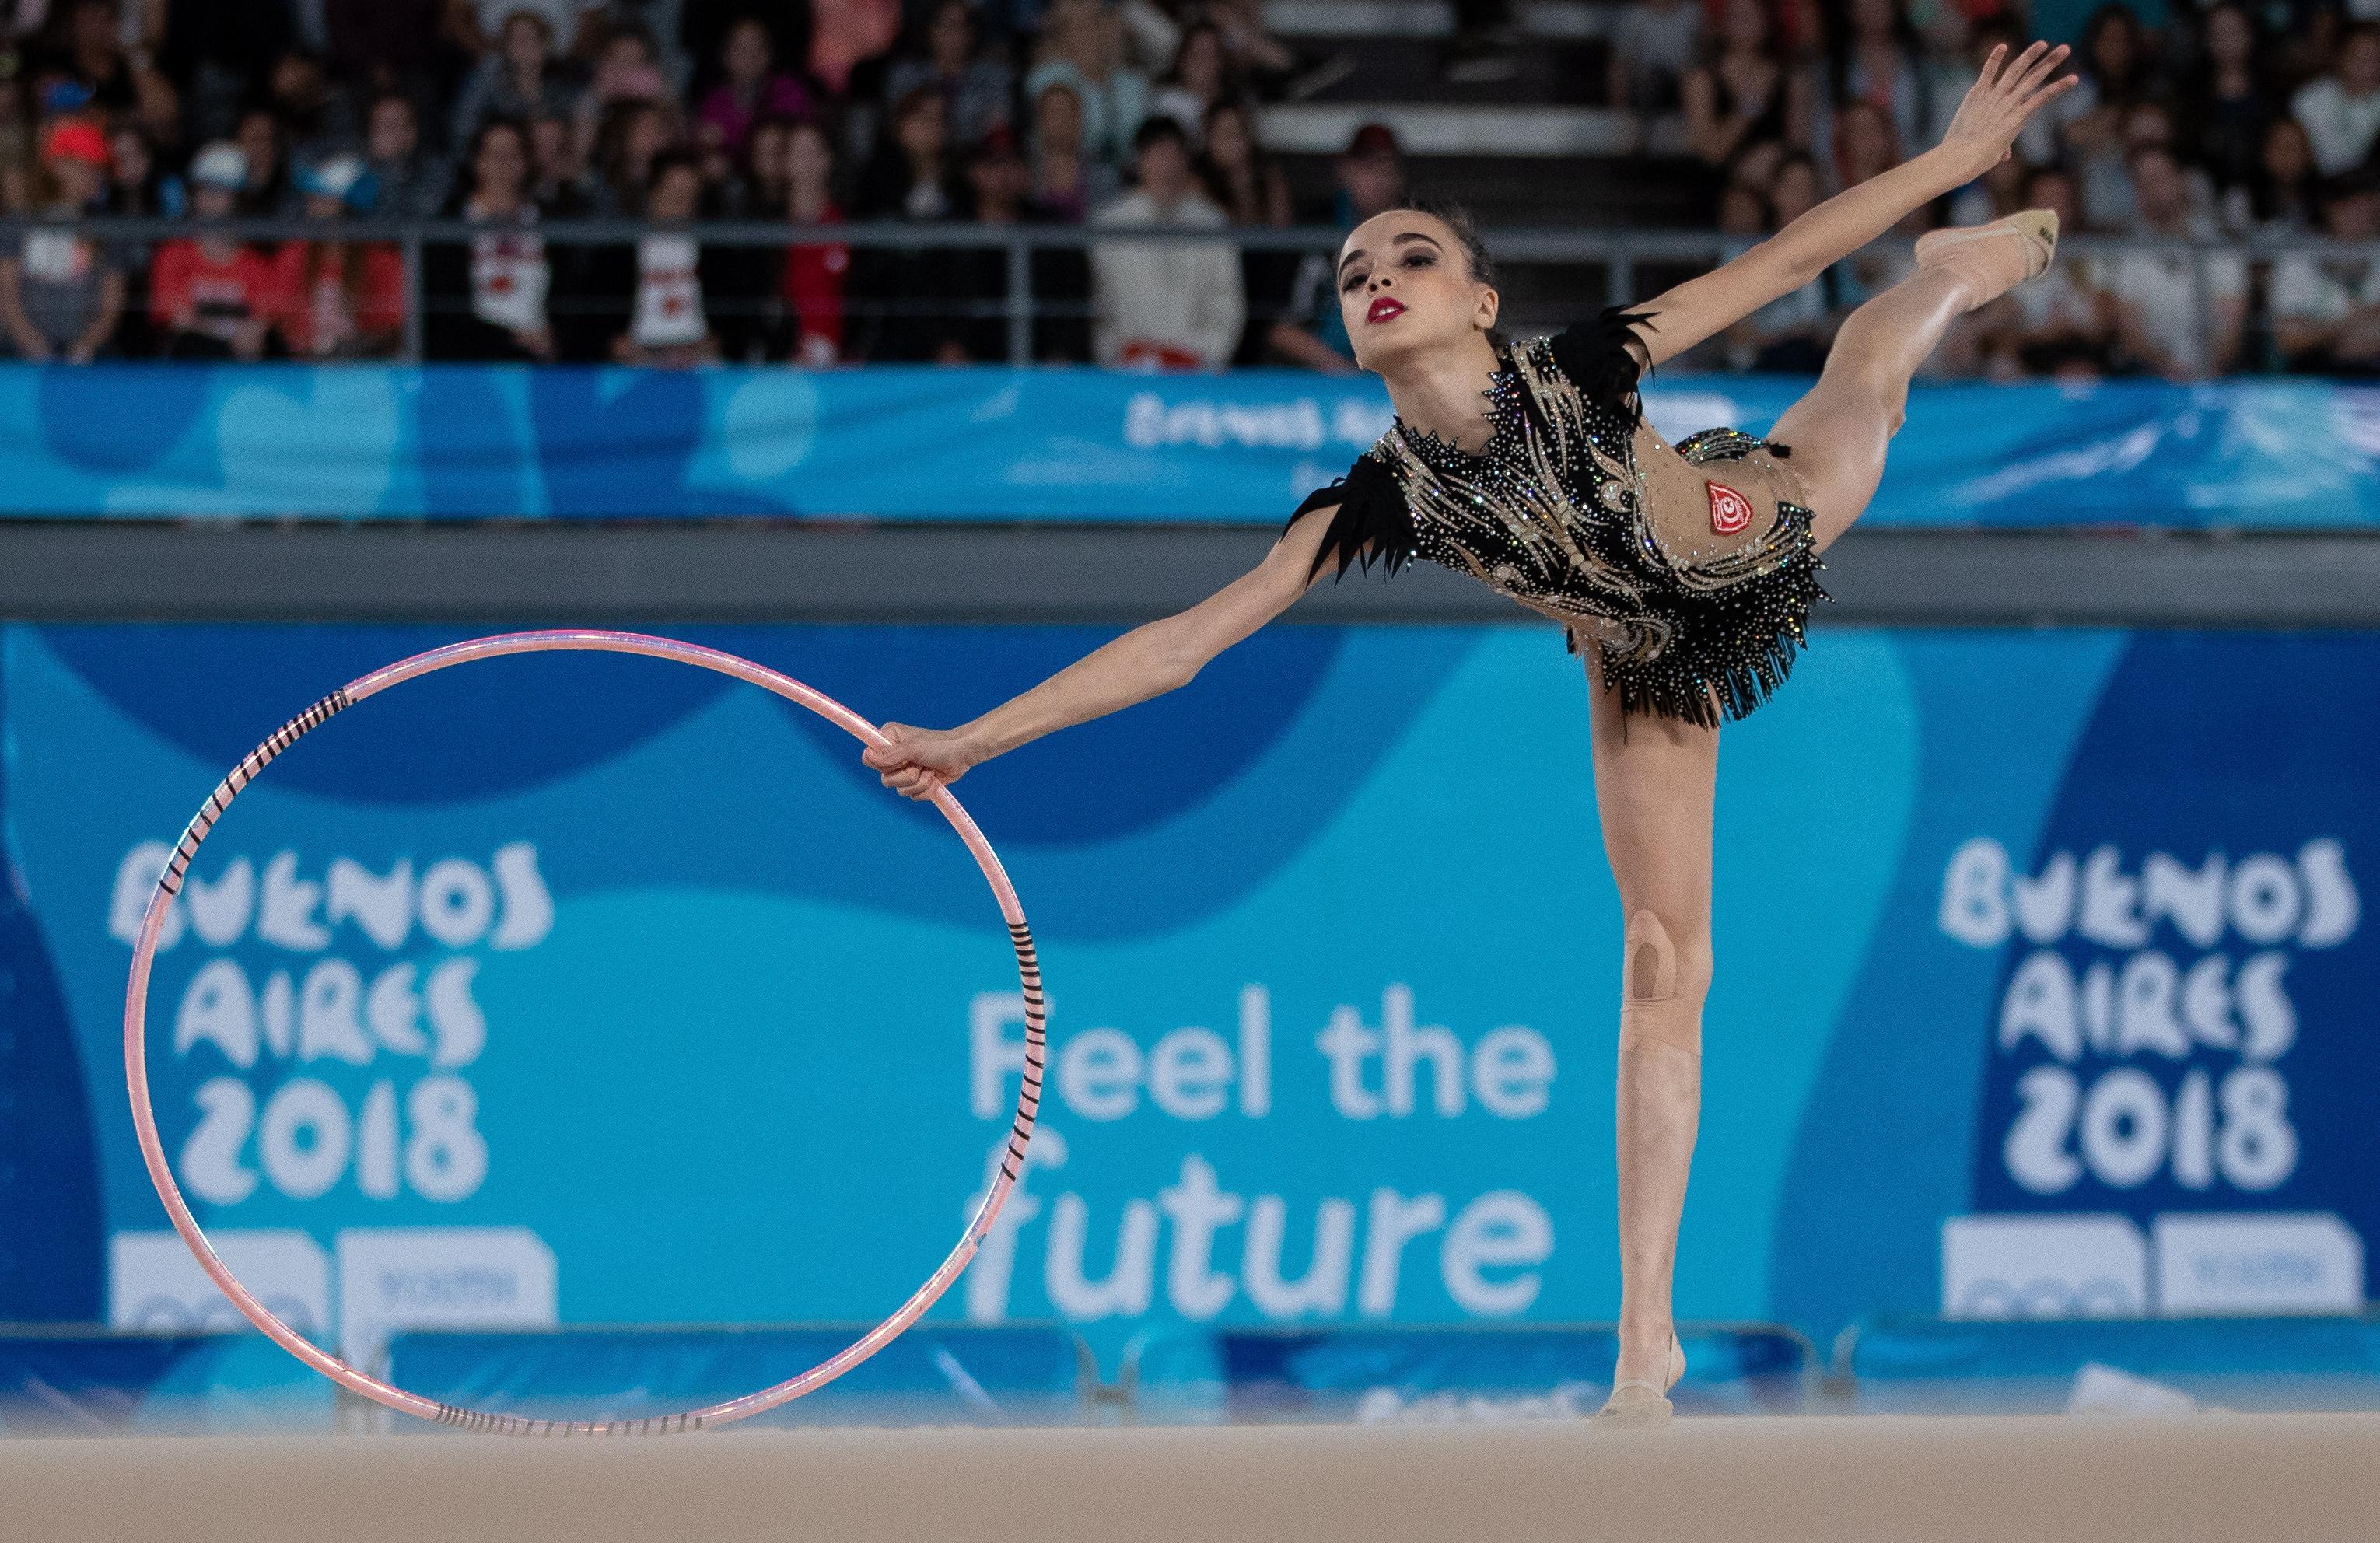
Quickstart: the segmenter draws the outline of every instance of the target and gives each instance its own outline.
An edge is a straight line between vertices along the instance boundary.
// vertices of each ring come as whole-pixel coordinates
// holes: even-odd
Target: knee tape
[[[1631,918],[1625,933],[1623,992],[1620,1039],[1621,1051],[1657,1045],[1699,1059],[1701,1051],[1701,993],[1680,993],[1677,952],[1665,928],[1651,910],[1637,910]]]

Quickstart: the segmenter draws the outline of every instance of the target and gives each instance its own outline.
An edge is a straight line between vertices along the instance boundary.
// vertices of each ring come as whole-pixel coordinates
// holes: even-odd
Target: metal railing
[[[1036,322],[1088,318],[1088,303],[1036,294],[1034,258],[1050,251],[1085,252],[1099,243],[1224,243],[1244,251],[1335,253],[1345,233],[1330,226],[1196,228],[1192,227],[871,222],[812,225],[760,221],[699,222],[671,229],[693,237],[701,247],[783,250],[800,247],[839,246],[856,251],[999,253],[1005,282],[997,297],[937,301],[930,313],[1002,322],[1007,363],[1033,363]],[[551,249],[627,246],[662,228],[633,220],[559,219],[520,224],[449,219],[323,221],[291,218],[200,219],[106,216],[67,222],[0,218],[0,249],[13,249],[31,233],[68,230],[104,243],[152,243],[209,236],[263,245],[295,241],[390,246],[401,255],[407,293],[397,359],[415,362],[424,358],[425,252],[506,233],[534,235]],[[1603,304],[1633,303],[1696,270],[1715,266],[1751,245],[1745,237],[1698,230],[1604,231],[1506,228],[1485,232],[1487,243],[1506,269],[1539,264],[1600,269]],[[2308,237],[2233,241],[2077,237],[2060,244],[2064,256],[2106,259],[2134,255],[2185,257],[2191,261],[2200,358],[2212,358],[2210,261],[2228,259],[2259,265],[2287,256],[2369,260],[2372,246]],[[1906,255],[1907,242],[1895,237],[1856,254]],[[896,298],[873,303],[879,313],[920,313]]]

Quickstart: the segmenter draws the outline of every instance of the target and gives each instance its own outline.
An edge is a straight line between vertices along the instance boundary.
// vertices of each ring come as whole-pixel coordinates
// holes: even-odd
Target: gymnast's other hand
[[[2077,75],[2052,78],[2070,55],[2069,46],[2035,42],[2010,62],[2006,43],[1995,47],[1947,127],[1940,148],[1957,157],[1976,176],[2010,157],[2013,141],[2028,119],[2043,106],[2081,83]]]
[[[881,784],[914,800],[930,799],[936,790],[956,781],[983,758],[973,750],[963,735],[956,731],[931,730],[889,722],[880,726],[890,744],[868,748],[861,757],[865,764],[880,772]]]

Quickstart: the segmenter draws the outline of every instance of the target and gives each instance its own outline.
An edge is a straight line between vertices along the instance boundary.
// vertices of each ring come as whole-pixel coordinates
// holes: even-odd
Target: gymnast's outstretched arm
[[[1214,657],[1260,628],[1293,603],[1319,577],[1315,560],[1333,510],[1323,507],[1300,517],[1260,564],[1195,607],[1135,628],[970,723],[950,730],[929,730],[893,722],[880,726],[891,745],[864,751],[864,763],[878,771],[884,785],[916,800],[929,797],[936,787],[955,781],[973,766],[1050,733],[1118,711],[1185,685]]]
[[[2010,63],[2005,45],[1995,49],[1949,124],[1940,144],[1816,205],[1775,234],[1719,268],[1663,293],[1640,308],[1653,315],[1635,326],[1646,364],[1658,364],[1816,279],[1828,267],[1885,234],[1908,213],[1981,176],[2008,154],[2014,136],[2033,112],[2076,84],[2076,78],[2051,79],[2070,50],[2034,43]]]

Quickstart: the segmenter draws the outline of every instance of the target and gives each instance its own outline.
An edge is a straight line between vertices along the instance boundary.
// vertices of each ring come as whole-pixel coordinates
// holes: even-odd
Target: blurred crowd
[[[1611,100],[1637,114],[1678,114],[1716,225],[1745,241],[1778,228],[1815,202],[1935,143],[1994,46],[2022,47],[2034,30],[2075,38],[2070,67],[2082,82],[2029,125],[2013,157],[1983,179],[1910,218],[1904,236],[1941,224],[1976,224],[2028,206],[2056,209],[2068,234],[2231,243],[2226,251],[2199,260],[2180,251],[2065,256],[2042,281],[2019,288],[1963,326],[1934,364],[1937,372],[1998,377],[2151,373],[2179,379],[2266,369],[2362,375],[2380,369],[2380,4],[2226,0],[2104,4],[2070,17],[2047,14],[2058,0],[2037,0],[2030,16],[1997,0],[1639,0],[1622,23],[1610,61]],[[1852,261],[1746,322],[1708,352],[1732,368],[1815,370],[1845,311],[1908,270],[1905,246],[1889,255]],[[2339,256],[2259,252],[2260,243],[2322,236],[2362,244]]]
[[[850,221],[961,225],[1290,223],[1287,181],[1257,144],[1255,106],[1312,64],[1264,30],[1257,0],[785,0],[759,10],[710,0],[15,0],[0,60],[0,213],[45,222],[0,249],[0,348],[25,359],[387,358],[401,346],[412,279],[397,245],[346,237],[340,225],[360,218],[445,217],[485,228],[469,242],[424,246],[419,342],[429,358],[492,360],[956,362],[1009,358],[1005,247],[885,249],[819,239],[752,247],[698,238],[699,221],[778,221],[811,231]],[[1209,249],[1120,241],[1037,254],[1026,276],[1038,312],[1031,350],[1040,359],[1202,367],[1314,353],[1302,333],[1278,349],[1248,298],[1288,294],[1296,266]],[[281,240],[238,239],[203,227],[159,241],[101,240],[65,223],[88,213],[157,218],[272,217],[302,225]],[[635,221],[645,234],[608,244],[550,239],[552,221]]]
[[[1351,370],[1327,258],[1234,245],[1130,239],[1133,227],[1342,225],[1405,197],[1406,163],[1390,128],[1367,124],[1332,161],[1330,191],[1302,204],[1257,133],[1259,105],[1347,69],[1268,32],[1261,0],[0,0],[0,213],[42,221],[0,245],[0,349],[27,359],[390,358],[414,323],[431,358],[647,363],[981,361],[1011,357],[1007,305],[1018,279],[1031,291],[1033,358],[1188,370],[1261,362]],[[2274,235],[2380,238],[2380,0],[2139,1],[2063,17],[2006,0],[1620,0],[1609,35],[1608,76],[1579,94],[1684,130],[1685,161],[1645,159],[1642,175],[1686,184],[1725,240],[1746,243],[1936,140],[1989,48],[2041,31],[2076,36],[2081,85],[2029,128],[2017,159],[1911,220],[1912,230],[2047,204],[2077,233],[2236,240],[2224,255],[2076,256],[1971,320],[1942,355],[1944,371],[1989,375],[2380,370],[2380,261],[2256,251]],[[1906,270],[1906,256],[1850,261],[1702,350],[1713,367],[1814,370],[1842,314]],[[1102,234],[1087,247],[1042,249],[1014,275],[1003,244],[887,247],[831,239],[850,220],[971,229],[1081,224]],[[180,220],[262,215],[297,223],[278,239],[238,239],[203,224],[157,240],[103,239],[68,223],[88,213]],[[1510,0],[1464,0],[1450,79],[1512,47]],[[426,244],[415,275],[399,246],[344,233],[359,217],[467,221],[472,238]],[[805,234],[755,246],[702,237],[709,220],[785,222]],[[587,217],[634,224],[618,240],[558,240],[551,224]]]

